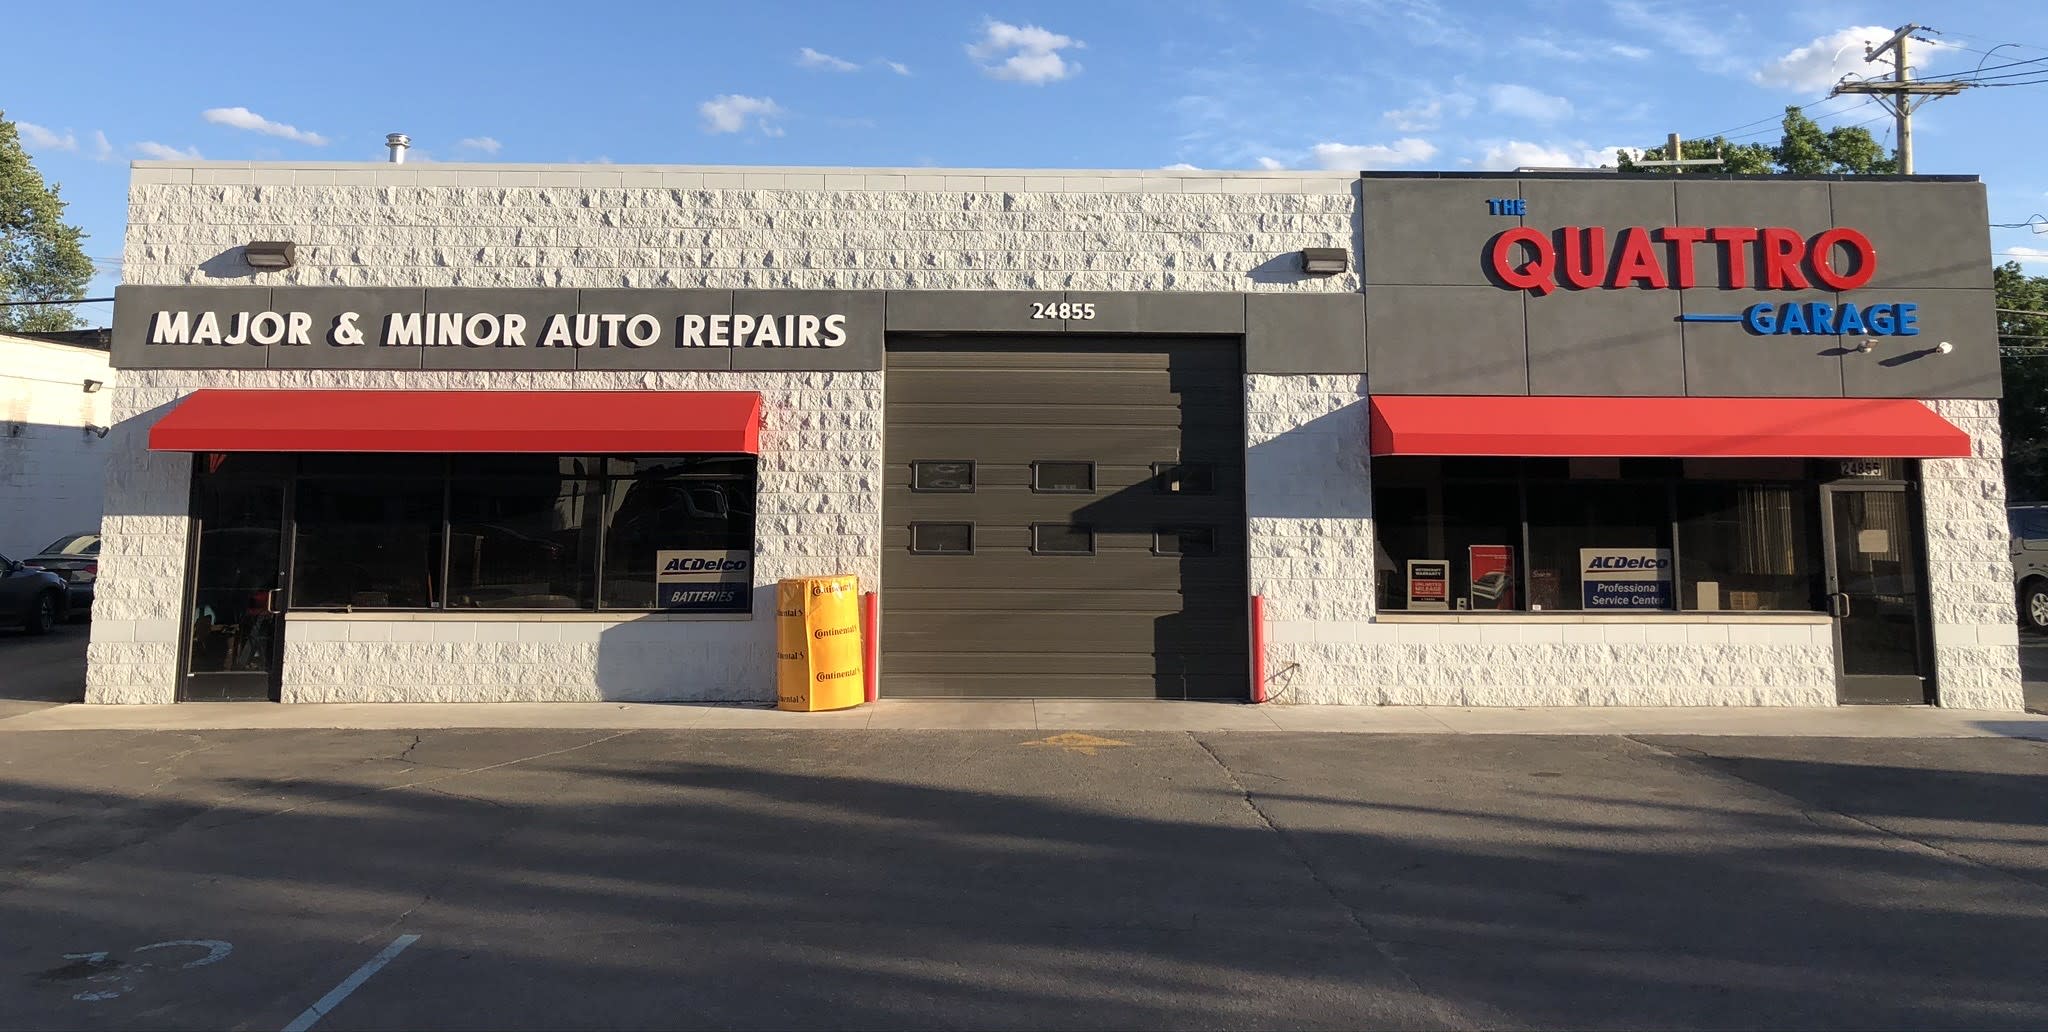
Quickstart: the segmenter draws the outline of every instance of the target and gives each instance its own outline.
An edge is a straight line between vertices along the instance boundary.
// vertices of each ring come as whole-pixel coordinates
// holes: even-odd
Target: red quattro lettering
[[[1762,281],[1766,289],[1808,289],[1810,285],[1802,270],[1806,251],[1806,241],[1798,232],[1787,228],[1769,227],[1761,230]]]
[[[1672,263],[1672,286],[1682,289],[1689,289],[1695,286],[1694,246],[1706,240],[1707,232],[1703,227],[1672,226],[1663,228],[1657,231],[1662,240],[1671,245]]]
[[[1651,289],[1665,289],[1668,284],[1662,267],[1658,261],[1648,230],[1641,227],[1630,227],[1621,233],[1612,287],[1619,288],[1640,284]]]
[[[1854,229],[1837,227],[1815,235],[1807,247],[1808,263],[1814,280],[1823,286],[1840,291],[1852,290],[1863,286],[1873,277],[1876,267],[1876,257],[1874,247],[1865,235]],[[1848,273],[1837,272],[1832,263],[1837,247],[1846,244],[1854,259],[1854,270]]]
[[[1747,275],[1745,259],[1743,251],[1744,247],[1758,239],[1758,231],[1750,227],[1713,227],[1707,234],[1709,240],[1721,245],[1727,264],[1727,288],[1738,289],[1747,286]]]
[[[1606,272],[1605,230],[1601,227],[1580,228],[1567,226],[1559,231],[1559,251],[1563,281],[1574,288],[1589,289],[1603,284]]]
[[[1556,253],[1548,236],[1538,230],[1528,227],[1517,227],[1505,231],[1495,237],[1489,253],[1489,262],[1494,273],[1507,286],[1518,289],[1531,290],[1544,296],[1555,289],[1555,271]],[[1533,253],[1520,267],[1515,264],[1518,246],[1528,247]]]

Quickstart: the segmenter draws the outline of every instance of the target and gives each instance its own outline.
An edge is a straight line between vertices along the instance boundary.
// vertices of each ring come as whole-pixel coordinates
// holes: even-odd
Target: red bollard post
[[[875,702],[878,697],[879,617],[878,592],[869,591],[863,595],[864,648],[863,661],[865,700],[868,704]]]
[[[1251,672],[1250,703],[1259,704],[1267,702],[1266,681],[1265,629],[1263,596],[1253,595],[1250,600],[1251,642]]]

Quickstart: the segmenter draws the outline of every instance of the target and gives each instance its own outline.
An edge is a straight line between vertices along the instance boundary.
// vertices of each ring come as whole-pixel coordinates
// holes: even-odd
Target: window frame
[[[1490,484],[1513,489],[1516,500],[1517,548],[1515,579],[1521,608],[1510,610],[1412,610],[1375,603],[1379,614],[1421,619],[1466,618],[1497,619],[1561,617],[1600,619],[1817,616],[1826,613],[1821,608],[1734,610],[1685,607],[1681,490],[1692,484],[1791,488],[1805,513],[1803,528],[1810,533],[1821,518],[1820,494],[1825,478],[1812,459],[1804,463],[1802,476],[1688,477],[1682,467],[1660,473],[1624,472],[1617,478],[1573,478],[1567,473],[1531,472],[1532,459],[1515,459],[1512,472],[1495,465],[1466,476],[1445,469],[1445,463],[1457,460],[1426,457],[1376,458],[1375,466],[1395,461],[1416,462],[1413,472],[1373,470],[1374,520],[1380,519],[1379,492],[1384,488],[1425,488],[1425,536],[1442,534],[1444,489],[1448,484]],[[1661,485],[1664,509],[1659,528],[1670,546],[1673,606],[1654,610],[1589,610],[1582,607],[1529,610],[1532,546],[1531,489],[1614,483]],[[1824,579],[1826,556],[1815,551],[1813,568],[1804,572],[1816,585]],[[1389,555],[1396,567],[1391,573],[1375,569],[1375,577],[1403,578],[1401,561]],[[1918,488],[1917,466],[1907,466],[1908,482]],[[1375,541],[1384,540],[1376,524]],[[1380,586],[1375,585],[1375,599],[1381,596]],[[1386,598],[1400,598],[1398,591]]]
[[[452,561],[453,493],[457,481],[539,481],[547,476],[524,472],[458,470],[461,453],[434,454],[431,472],[420,468],[385,474],[375,472],[376,460],[388,456],[384,453],[349,453],[362,458],[370,476],[386,479],[435,480],[440,486],[438,581],[426,607],[367,607],[299,604],[297,600],[300,554],[299,487],[308,481],[364,480],[366,472],[341,470],[307,470],[303,455],[289,455],[280,469],[207,474],[195,467],[195,486],[200,476],[273,479],[285,487],[283,612],[289,613],[354,614],[442,613],[489,619],[505,615],[662,615],[674,618],[751,618],[754,614],[753,591],[743,592],[746,609],[692,611],[650,607],[605,605],[606,558],[611,546],[610,514],[602,504],[591,556],[592,604],[588,606],[531,608],[521,607],[449,608],[449,574]],[[758,455],[738,453],[606,454],[549,456],[588,463],[583,473],[556,473],[557,481],[577,480],[594,484],[607,505],[613,483],[647,479],[697,483],[746,484],[755,501],[745,512],[747,552],[757,554],[761,473]],[[744,461],[748,471],[686,472],[650,476],[640,472],[614,472],[613,461],[650,459]]]

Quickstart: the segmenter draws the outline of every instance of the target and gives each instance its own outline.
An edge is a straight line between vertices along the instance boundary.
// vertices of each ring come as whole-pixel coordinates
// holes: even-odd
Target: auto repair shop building
[[[1371,704],[1830,705],[1839,701],[2021,707],[1996,418],[1999,385],[1984,188],[1966,178],[1738,180],[1684,176],[984,171],[138,162],[116,328],[115,427],[89,680],[90,701],[768,700],[773,697],[773,584],[782,577],[850,572],[881,595],[881,695],[1247,698],[1258,638],[1273,701]]]

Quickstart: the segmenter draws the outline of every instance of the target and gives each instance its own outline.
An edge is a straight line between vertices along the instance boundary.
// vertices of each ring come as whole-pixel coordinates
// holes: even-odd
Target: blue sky
[[[101,269],[96,294],[118,282],[128,160],[179,155],[231,160],[382,160],[385,132],[409,132],[415,161],[577,162],[915,166],[1487,169],[1610,162],[1613,147],[1657,145],[1668,132],[1774,140],[1779,109],[1802,103],[1825,124],[1866,124],[1889,145],[1891,118],[1861,98],[1822,99],[1843,73],[1878,74],[1861,47],[1911,18],[1928,19],[1943,45],[1916,45],[1914,75],[1932,78],[2025,61],[1998,74],[2048,70],[2048,4],[1963,0],[1938,4],[1818,0],[1722,3],[1658,0],[1096,0],[1092,2],[626,2],[578,4],[428,0],[223,6],[166,1],[39,4],[9,16],[18,42],[0,69],[0,104],[46,175],[59,183]],[[2048,210],[2048,164],[2034,132],[2047,84],[1975,89],[1928,105],[1915,119],[1918,172],[1980,174],[1989,186],[1993,222],[2020,222]],[[2048,274],[2048,234],[1994,229],[1994,248]]]

